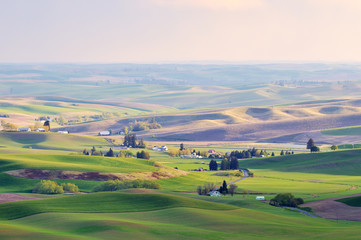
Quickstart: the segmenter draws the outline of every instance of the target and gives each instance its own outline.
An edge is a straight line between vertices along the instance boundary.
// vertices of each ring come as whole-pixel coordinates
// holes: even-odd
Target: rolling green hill
[[[0,225],[1,229],[0,234],[1,239],[11,239],[18,238],[37,239],[41,238],[50,239],[117,239],[122,238],[145,239],[260,239],[267,235],[269,239],[303,239],[307,238],[328,239],[332,238],[357,239],[360,233],[360,223],[335,222],[318,218],[311,218],[296,212],[285,210],[274,212],[279,209],[267,206],[261,208],[270,208],[273,212],[249,209],[188,198],[161,194],[98,193],[57,198],[8,203],[0,205]]]
[[[99,147],[104,147],[108,150],[109,143],[102,138],[83,136],[69,134],[53,133],[29,132],[0,132],[0,146],[3,146],[0,149],[1,153],[25,153],[29,154],[33,153],[44,153],[48,154],[55,153],[66,153],[75,151],[79,152],[86,148],[89,150],[94,146],[98,148]]]

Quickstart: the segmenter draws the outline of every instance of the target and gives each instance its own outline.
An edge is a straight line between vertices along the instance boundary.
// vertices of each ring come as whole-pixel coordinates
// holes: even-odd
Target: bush
[[[62,183],[61,185],[64,191],[70,192],[74,193],[79,192],[79,189],[77,185],[70,183]]]
[[[48,180],[43,180],[37,184],[36,185],[33,190],[34,193],[47,194],[59,194],[64,193],[63,187],[58,185],[56,182]]]
[[[93,189],[93,192],[108,191],[118,191],[123,189],[136,188],[157,189],[161,189],[161,188],[160,184],[154,181],[146,180],[132,180],[134,181],[127,180],[123,181],[119,180],[110,180],[100,184]]]
[[[281,206],[296,207],[299,205],[304,203],[304,202],[302,198],[296,198],[290,193],[279,193],[281,194],[277,194],[277,195],[275,198],[271,199],[269,204],[272,205],[277,206]]]

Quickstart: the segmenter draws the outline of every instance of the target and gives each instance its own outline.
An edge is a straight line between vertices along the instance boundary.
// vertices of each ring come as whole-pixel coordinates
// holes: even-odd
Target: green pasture
[[[29,154],[9,155],[5,154],[0,157],[1,166],[0,171],[5,171],[28,168],[41,169],[52,169],[67,170],[86,171],[109,172],[121,172],[119,173],[135,172],[154,171],[159,168],[154,167],[154,162],[149,160],[111,157],[94,156],[76,155],[49,155],[39,154],[35,155]]]
[[[259,210],[245,207],[251,203],[247,200],[228,197],[215,200],[219,201],[223,200],[226,204],[164,194],[97,193],[91,194],[0,204],[0,225],[1,229],[0,234],[1,239],[12,239],[16,238],[37,239],[41,238],[62,239],[117,239],[122,238],[145,239],[246,239],[263,239],[266,234],[269,239],[301,239],[318,237],[316,239],[357,239],[361,232],[360,223],[354,222],[324,220],[320,218],[311,218],[297,212],[276,208],[257,202],[252,207],[259,206]],[[237,206],[236,199],[239,205],[243,205],[243,207]],[[106,204],[97,204],[100,202],[106,202]]]
[[[337,200],[338,201],[346,204],[353,207],[361,207],[361,197],[359,196],[357,197],[345,198]]]
[[[94,145],[98,150],[109,151],[109,143],[102,138],[96,137],[82,136],[69,134],[53,133],[29,132],[0,132],[0,146],[2,146],[0,149],[0,153],[21,153],[32,154],[43,153],[47,154],[58,153],[80,152],[86,147],[89,151]]]
[[[338,128],[322,130],[321,133],[327,135],[339,136],[350,135],[361,135],[361,126],[351,126],[353,127],[348,127]]]

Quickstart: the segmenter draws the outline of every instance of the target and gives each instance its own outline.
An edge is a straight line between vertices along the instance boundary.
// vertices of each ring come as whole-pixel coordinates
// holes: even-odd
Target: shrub
[[[43,180],[37,184],[36,185],[33,190],[34,193],[49,194],[59,194],[64,193],[63,187],[58,185],[56,182],[48,180]]]
[[[154,181],[146,180],[140,180],[138,179],[133,181],[129,180],[122,181],[120,180],[110,180],[102,183],[97,186],[93,189],[94,192],[107,191],[118,191],[123,189],[136,188],[157,189],[161,189],[161,188],[160,184]]]
[[[79,192],[79,189],[77,185],[70,183],[62,183],[61,185],[64,191],[70,192],[74,193]]]
[[[290,193],[279,193],[281,194],[277,194],[276,197],[270,200],[270,205],[279,206],[297,207],[299,205],[304,203],[303,199],[301,198],[296,198]]]

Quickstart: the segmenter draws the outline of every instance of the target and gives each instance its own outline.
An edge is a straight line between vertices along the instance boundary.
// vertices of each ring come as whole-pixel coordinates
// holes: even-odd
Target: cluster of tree
[[[112,180],[106,181],[100,184],[93,189],[94,192],[107,191],[118,191],[123,189],[136,188],[157,189],[161,189],[161,188],[160,184],[154,181],[146,180],[138,180],[140,179],[134,180],[127,180],[123,181],[116,179],[118,180]]]
[[[281,206],[296,207],[299,205],[304,203],[303,199],[301,198],[296,198],[290,193],[279,193],[281,194],[277,194],[276,197],[270,200],[269,204],[275,206]]]
[[[61,194],[65,192],[79,192],[79,189],[77,185],[70,183],[62,183],[60,186],[57,182],[49,180],[41,180],[33,189],[32,191],[35,193],[46,194]]]
[[[338,148],[338,146],[337,145],[333,145],[329,148],[331,148],[331,150],[337,150]]]
[[[207,157],[208,154],[207,151],[199,151],[195,150],[187,149],[184,148],[183,150],[177,149],[178,150],[173,149],[168,151],[168,154],[173,157],[178,157],[182,155],[191,155],[191,154],[204,157]]]
[[[292,151],[289,151],[285,150],[287,151],[281,150],[280,154],[281,156],[294,154],[294,151],[290,152]],[[272,153],[273,155],[271,156],[274,156],[274,153]]]
[[[228,189],[226,181],[224,180],[222,185],[219,189],[219,192],[224,195],[228,194]]]
[[[68,120],[62,115],[58,115],[60,116],[54,118],[53,121],[62,126],[67,125]]]
[[[211,191],[216,188],[216,185],[213,183],[206,183],[202,186],[198,186],[197,189],[197,193],[200,195],[208,195],[210,191]]]
[[[162,127],[158,122],[157,123],[153,117],[153,120],[151,122],[147,121],[139,121],[135,120],[135,121],[129,124],[129,131],[140,131],[152,129],[158,129]]]
[[[98,121],[115,118],[120,117],[121,117],[121,114],[119,113],[104,112],[101,114],[86,116],[87,115],[82,116],[78,115],[76,119],[67,119],[62,115],[60,115],[54,118],[54,122],[55,122],[62,126],[67,125],[73,125],[79,123],[93,121]]]
[[[316,146],[313,139],[311,138],[310,138],[307,143],[307,149],[308,149],[312,152],[319,152],[320,150],[320,148]]]
[[[123,145],[126,146],[136,148],[145,148],[146,146],[145,142],[144,141],[143,137],[138,140],[136,136],[136,134],[127,134],[124,136],[124,140]]]
[[[133,152],[129,150],[122,150],[117,154],[114,152],[112,148],[108,149],[110,150],[104,153],[100,150],[99,151],[93,146],[89,153],[88,149],[84,149],[82,152],[83,155],[101,156],[111,157],[115,157],[130,158],[134,156]]]
[[[1,120],[1,125],[3,128],[3,130],[8,131],[16,131],[18,128],[18,126],[12,123],[5,122],[4,120]]]
[[[11,116],[7,114],[0,113],[0,117],[3,118],[9,118]]]
[[[223,159],[220,165],[220,170],[235,170],[239,169],[239,164],[238,159],[234,156],[232,156],[230,161],[226,158]]]
[[[239,162],[237,158],[233,156],[230,161],[226,158],[223,159],[220,165],[220,170],[235,170],[239,169]],[[212,171],[217,171],[218,169],[218,163],[213,159],[212,159],[209,164],[209,170]]]
[[[225,156],[228,157],[235,157],[239,159],[249,158],[254,157],[259,157],[263,155],[266,156],[269,154],[264,150],[259,150],[254,147],[251,149],[241,151],[235,150],[237,151],[232,151],[229,156]]]
[[[150,159],[150,155],[149,152],[143,150],[139,152],[137,152],[136,157],[139,158],[144,159],[148,159],[148,160]]]
[[[126,158],[130,158],[134,156],[133,152],[129,150],[121,150],[118,155],[118,157]]]

